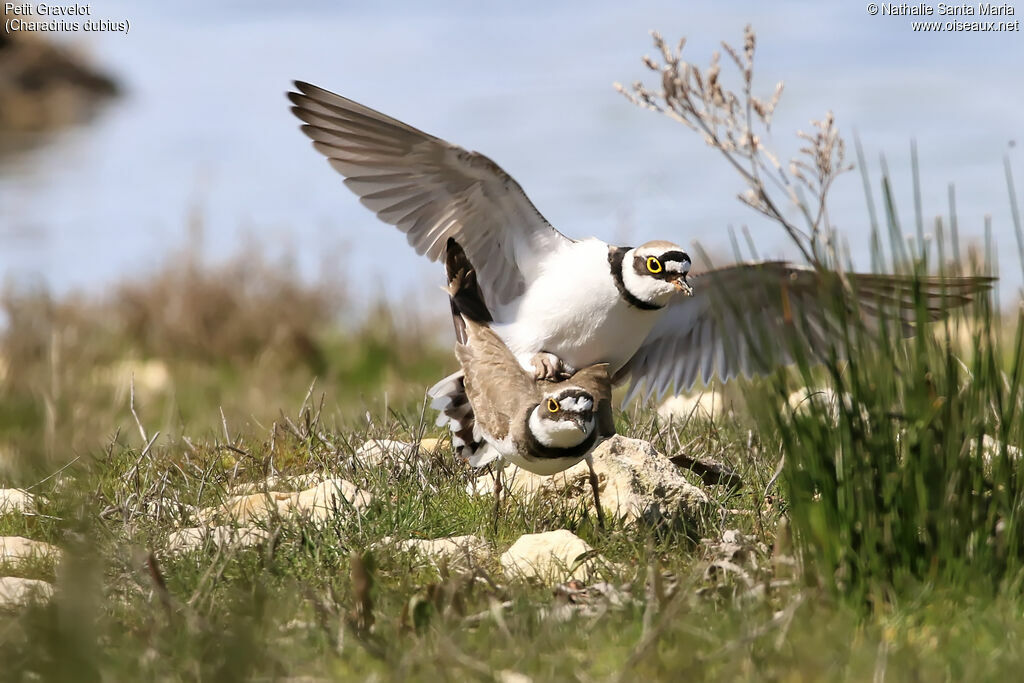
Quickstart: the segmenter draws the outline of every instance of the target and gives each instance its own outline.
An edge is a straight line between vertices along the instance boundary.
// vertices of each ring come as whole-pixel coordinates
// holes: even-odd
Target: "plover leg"
[[[498,530],[500,510],[500,498],[502,490],[502,484],[501,477],[504,467],[501,461],[491,464],[494,474],[494,490],[493,490],[495,501],[493,515],[493,529],[496,536]]]
[[[598,476],[594,468],[592,456],[589,453],[585,458],[589,468],[589,480],[593,492],[598,523],[601,529],[605,529],[605,519],[600,501],[599,490],[599,481]]]
[[[561,381],[569,378],[575,373],[575,369],[567,365],[557,356],[551,353],[545,352],[539,352],[531,358],[531,364],[534,370],[534,378],[540,380]]]

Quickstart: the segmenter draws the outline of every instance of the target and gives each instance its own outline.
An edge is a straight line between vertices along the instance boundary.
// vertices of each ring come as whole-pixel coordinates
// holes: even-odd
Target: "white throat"
[[[530,430],[539,443],[546,447],[565,449],[577,446],[583,442],[592,429],[592,421],[587,423],[588,431],[581,431],[574,421],[568,420],[557,420],[545,419],[540,416],[543,406],[539,406],[531,412],[528,424]]]

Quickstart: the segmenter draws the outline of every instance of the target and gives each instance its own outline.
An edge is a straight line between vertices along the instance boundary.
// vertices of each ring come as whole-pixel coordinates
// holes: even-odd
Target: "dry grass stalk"
[[[616,82],[616,88],[635,105],[661,113],[701,134],[707,144],[721,153],[746,182],[748,188],[737,197],[756,211],[780,224],[808,262],[838,269],[840,265],[826,208],[826,197],[836,177],[854,167],[845,160],[845,146],[837,131],[833,115],[829,111],[820,121],[812,121],[812,133],[797,133],[806,143],[785,168],[764,141],[770,135],[772,119],[783,90],[783,83],[779,81],[770,97],[758,97],[753,92],[756,34],[749,25],[745,29],[742,50],[723,41],[721,46],[740,75],[741,84],[736,91],[724,84],[719,52],[714,52],[706,69],[682,60],[685,38],[673,49],[658,32],[651,33],[661,58],[643,57],[644,66],[660,75],[660,84],[652,88],[637,80],[629,89]],[[803,229],[794,224],[781,210],[781,196],[798,208],[806,223]],[[805,189],[813,201],[806,201],[801,195]]]

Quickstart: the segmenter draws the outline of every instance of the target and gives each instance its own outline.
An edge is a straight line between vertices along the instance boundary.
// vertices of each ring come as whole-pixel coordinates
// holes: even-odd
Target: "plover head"
[[[659,307],[666,305],[671,297],[679,291],[687,295],[692,295],[692,289],[687,282],[687,277],[691,264],[690,256],[674,243],[659,240],[647,242],[627,252],[624,256],[622,267],[623,284],[631,294],[644,303]]]
[[[578,387],[568,386],[547,394],[531,413],[528,422],[529,428],[538,442],[545,446],[553,448],[572,448],[579,445],[591,435],[595,427],[595,402],[593,396],[585,390]]]

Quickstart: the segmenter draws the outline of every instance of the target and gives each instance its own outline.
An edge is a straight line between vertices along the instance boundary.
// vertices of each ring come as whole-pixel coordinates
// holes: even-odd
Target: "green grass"
[[[18,574],[56,581],[61,591],[51,604],[0,617],[0,658],[5,679],[22,680],[32,672],[47,680],[248,680],[300,675],[359,680],[374,674],[385,680],[490,679],[500,670],[520,671],[540,680],[678,678],[864,680],[883,666],[891,679],[998,678],[1022,665],[1020,601],[1011,591],[973,590],[946,577],[901,590],[899,600],[875,603],[867,611],[844,596],[758,556],[759,571],[747,566],[759,591],[734,578],[707,579],[706,550],[691,539],[617,525],[600,534],[578,506],[568,501],[509,503],[496,534],[490,531],[491,502],[466,495],[467,473],[442,455],[423,459],[417,471],[356,467],[320,440],[279,433],[274,446],[295,471],[325,468],[373,492],[377,499],[361,518],[344,515],[319,528],[284,518],[270,523],[275,539],[262,547],[219,554],[213,550],[166,558],[159,550],[170,529],[181,523],[172,507],[159,512],[152,503],[163,496],[198,505],[214,504],[235,480],[259,480],[270,460],[267,434],[252,433],[234,442],[248,453],[239,469],[224,466],[222,451],[208,444],[195,454],[183,442],[160,444],[140,459],[138,438],[126,439],[92,461],[75,463],[73,483],[58,492],[50,482],[39,487],[49,500],[39,517],[0,517],[0,532],[56,541],[68,550],[65,564],[20,566]],[[542,615],[556,605],[550,587],[507,581],[494,562],[474,578],[426,567],[409,555],[373,550],[383,536],[432,537],[474,532],[490,538],[500,551],[522,533],[555,528],[575,529],[614,565],[609,579],[637,598],[626,608],[560,622]],[[726,513],[721,525],[704,529],[709,538],[734,525],[771,547],[781,506],[756,501],[772,470],[771,449],[754,449],[764,456],[739,465],[751,487],[739,494],[709,489]],[[714,439],[738,448],[745,440],[744,418],[731,418],[716,425],[696,424],[664,431],[660,439]],[[411,438],[422,430],[414,413],[384,428],[346,422],[324,431],[332,441],[369,436]],[[372,629],[361,628],[353,612],[361,597],[351,576],[355,556],[372,564]],[[650,571],[675,574],[676,590],[661,599],[644,593]],[[652,425],[638,420],[622,429],[649,435]],[[508,603],[497,619],[488,614],[494,604]],[[148,567],[148,551],[157,550],[155,570]],[[794,520],[800,504],[788,501]]]

